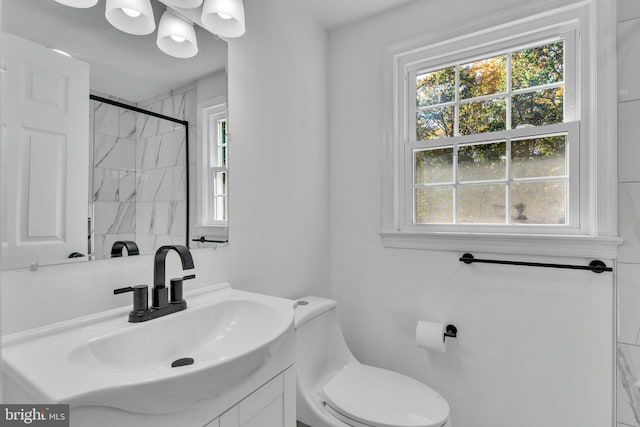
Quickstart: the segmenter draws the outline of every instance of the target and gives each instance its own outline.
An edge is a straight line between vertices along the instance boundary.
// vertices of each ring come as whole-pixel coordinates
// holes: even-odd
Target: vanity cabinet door
[[[89,65],[71,58],[67,58],[44,47],[10,34],[3,33],[0,37],[2,76],[1,100],[2,128],[2,213],[2,237],[4,265],[8,267],[18,267],[37,262],[60,261],[75,252],[87,255],[88,182],[89,154]]]
[[[238,404],[239,410],[239,418],[238,427],[263,427],[265,426],[276,427],[283,426],[284,410],[283,412],[284,392],[284,375],[279,375],[246,398]]]
[[[295,370],[290,368],[252,393],[218,418],[205,426],[207,427],[296,427],[295,406]]]

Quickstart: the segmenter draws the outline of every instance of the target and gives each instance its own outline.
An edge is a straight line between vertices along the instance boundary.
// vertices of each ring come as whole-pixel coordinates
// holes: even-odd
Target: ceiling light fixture
[[[157,42],[158,48],[168,55],[178,58],[190,58],[194,56],[198,53],[197,41],[195,31],[193,24],[183,19],[168,9],[163,14],[158,25]]]
[[[184,9],[191,9],[199,7],[202,4],[203,0],[164,0],[163,2],[168,5],[171,6]]]
[[[205,0],[204,2],[201,19],[204,27],[210,31],[223,37],[238,37],[244,34],[245,30],[245,18],[243,0]]]
[[[152,8],[149,0],[106,0],[105,16],[108,22],[116,28],[124,32],[135,35],[146,35],[152,33],[155,29],[155,22]]]
[[[64,5],[77,8],[89,8],[94,6],[97,4],[98,0],[54,0],[57,2]]]

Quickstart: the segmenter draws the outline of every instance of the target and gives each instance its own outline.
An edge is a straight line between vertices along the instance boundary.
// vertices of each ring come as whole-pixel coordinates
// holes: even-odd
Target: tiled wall
[[[93,190],[91,195],[93,202],[94,252],[98,260],[109,256],[111,245],[117,240],[135,240],[136,218],[136,167],[135,162],[136,140],[136,113],[100,102],[91,101],[93,113],[94,142],[93,161]]]
[[[186,195],[186,157],[185,152],[187,148],[185,127],[179,124],[145,115],[138,115],[136,157],[138,172],[138,198],[136,208],[136,241],[144,253],[151,253],[158,247],[165,244],[186,244],[186,204],[188,199]],[[196,85],[193,84],[138,104],[141,108],[189,122],[190,140],[193,146],[196,124]]]
[[[619,152],[619,223],[620,233],[625,242],[618,251],[617,277],[618,299],[618,327],[617,362],[618,366],[617,385],[617,415],[618,427],[629,426],[640,426],[640,385],[637,384],[640,378],[640,174],[638,163],[640,159],[640,82],[637,71],[640,66],[640,0],[618,0],[618,130]]]
[[[186,240],[186,131],[183,125],[98,102],[92,100],[94,133],[93,184],[95,253],[97,259],[108,258],[112,244],[117,240],[135,240],[143,254],[153,253],[157,247],[166,244],[184,244]],[[171,117],[189,121],[192,133],[196,129],[195,118],[196,99],[195,84],[138,104],[143,108]]]

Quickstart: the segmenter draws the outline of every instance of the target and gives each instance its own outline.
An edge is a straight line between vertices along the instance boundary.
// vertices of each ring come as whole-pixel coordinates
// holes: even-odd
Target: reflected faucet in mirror
[[[160,317],[183,310],[187,308],[186,302],[183,298],[183,281],[196,278],[195,274],[188,275],[178,278],[174,278],[170,280],[170,289],[165,286],[165,282],[166,258],[169,252],[173,250],[177,252],[180,258],[183,270],[190,270],[194,268],[192,255],[187,247],[180,245],[167,245],[159,248],[156,252],[154,259],[154,284],[152,290],[152,305],[148,308],[148,286],[144,285],[115,289],[114,294],[133,292],[134,296],[134,305],[133,309],[129,314],[129,322],[137,323]]]
[[[136,243],[133,241],[124,240],[126,241],[117,241],[112,245],[111,252],[111,258],[122,257],[124,249],[126,248],[127,254],[129,256],[134,256],[140,254],[139,249]]]

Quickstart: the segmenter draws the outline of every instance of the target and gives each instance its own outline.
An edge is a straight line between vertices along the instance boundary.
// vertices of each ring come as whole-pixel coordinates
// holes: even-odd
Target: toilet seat
[[[446,424],[449,416],[449,407],[445,399],[433,389],[418,381],[398,373],[362,364],[353,363],[348,365],[327,383],[322,390],[326,407],[333,415],[350,425],[373,427],[440,427]]]

